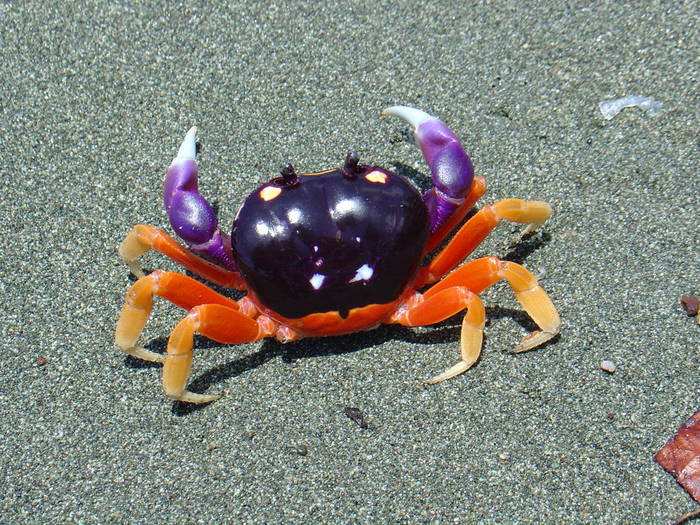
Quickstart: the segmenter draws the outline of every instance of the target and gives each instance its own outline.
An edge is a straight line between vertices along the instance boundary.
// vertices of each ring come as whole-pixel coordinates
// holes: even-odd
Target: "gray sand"
[[[0,137],[3,319],[1,324],[0,523],[436,522],[445,523],[663,523],[695,505],[680,486],[652,460],[652,455],[699,406],[700,328],[679,309],[680,296],[700,293],[698,144],[699,14],[696,2],[636,3],[543,2],[524,9],[518,1],[467,7],[459,1],[400,7],[388,2],[325,3],[321,9],[271,3],[233,6],[156,3],[69,2],[62,10],[36,2],[0,4]],[[282,345],[269,342],[230,347],[199,339],[191,383],[198,391],[230,393],[220,401],[195,411],[169,401],[160,391],[160,368],[126,359],[113,344],[113,328],[131,277],[114,249],[135,223],[168,226],[161,202],[161,179],[186,129],[197,124],[201,139],[200,188],[218,207],[222,224],[229,224],[244,196],[289,160],[302,172],[336,166],[351,147],[365,160],[427,177],[427,168],[401,122],[379,118],[380,109],[396,103],[414,105],[443,118],[460,137],[491,188],[484,202],[513,197],[548,200],[556,213],[537,236],[512,246],[518,227],[504,223],[474,254],[516,258],[539,275],[564,319],[560,339],[525,355],[506,354],[531,327],[504,283],[483,294],[489,317],[482,360],[462,377],[428,388],[421,381],[453,364],[458,357],[459,317],[429,329],[386,327],[363,334]],[[633,107],[607,122],[596,107],[600,100],[632,94],[650,95],[666,104],[660,117]],[[181,312],[159,300],[142,341],[159,351]],[[346,405],[360,408],[370,425],[364,430],[342,412]],[[152,253],[144,261],[146,268],[176,269],[173,264]],[[613,375],[598,368],[603,359],[617,363]]]

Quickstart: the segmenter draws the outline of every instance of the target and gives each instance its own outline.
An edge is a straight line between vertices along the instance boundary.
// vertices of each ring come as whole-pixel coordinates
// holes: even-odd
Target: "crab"
[[[486,190],[485,178],[475,177],[472,164],[455,134],[439,119],[411,106],[393,106],[383,111],[383,115],[400,117],[413,127],[414,136],[430,169],[434,186],[422,195],[406,178],[385,168],[360,163],[356,153],[348,153],[342,167],[300,175],[287,163],[279,175],[251,192],[239,209],[230,235],[220,229],[211,204],[197,191],[196,128],[189,129],[164,179],[164,202],[173,230],[187,245],[189,250],[163,231],[148,225],[136,225],[119,246],[119,253],[138,279],[129,289],[116,327],[115,344],[133,358],[163,363],[163,388],[167,396],[186,403],[210,403],[223,395],[195,393],[186,389],[193,358],[193,337],[195,332],[222,344],[240,344],[272,337],[284,343],[306,337],[333,336],[372,329],[384,323],[412,326],[434,325],[466,309],[461,328],[459,362],[426,382],[435,384],[467,371],[480,357],[486,311],[478,294],[500,280],[507,280],[520,304],[540,329],[526,336],[512,352],[522,352],[539,346],[558,334],[561,320],[549,297],[529,270],[514,262],[487,256],[460,264],[502,220],[528,225],[523,233],[532,232],[553,213],[547,202],[506,199],[483,207],[464,222],[465,217]],[[159,296],[188,311],[171,332],[165,355],[147,350],[137,343],[150,315],[154,296]],[[219,286],[248,292],[239,301],[220,294],[198,280],[181,273],[157,270],[145,275],[136,259],[153,248],[194,274]],[[425,259],[455,230],[453,237],[429,260]]]

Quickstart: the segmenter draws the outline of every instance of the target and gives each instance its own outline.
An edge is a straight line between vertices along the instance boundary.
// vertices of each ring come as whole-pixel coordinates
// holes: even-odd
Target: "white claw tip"
[[[186,134],[176,156],[176,160],[194,160],[196,156],[196,136],[197,128],[193,126]]]
[[[424,111],[406,106],[392,106],[382,111],[382,116],[396,116],[406,121],[416,129],[424,122],[435,118]]]

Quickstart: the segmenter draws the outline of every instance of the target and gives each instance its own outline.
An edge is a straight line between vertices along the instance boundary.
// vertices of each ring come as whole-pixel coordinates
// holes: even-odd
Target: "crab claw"
[[[177,154],[174,160],[178,160],[182,161],[189,160],[195,160],[196,156],[196,136],[197,128],[194,126],[189,129],[184,138],[181,144]]]
[[[192,127],[186,134],[166,174],[163,195],[164,203],[172,227],[179,237],[183,239],[191,249],[218,265],[233,271],[235,266],[230,250],[230,242],[227,235],[219,230],[217,217],[213,209],[206,199],[198,192],[196,150],[196,127]]]
[[[422,196],[429,210],[431,219],[431,233],[437,231],[464,201],[474,178],[472,163],[457,138],[443,122],[421,110],[405,106],[391,106],[381,113],[385,116],[396,116],[408,122],[414,129],[414,136],[431,171],[434,187]]]

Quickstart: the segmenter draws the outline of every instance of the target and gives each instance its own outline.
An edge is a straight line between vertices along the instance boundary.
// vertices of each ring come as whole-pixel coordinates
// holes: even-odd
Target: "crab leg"
[[[163,231],[148,225],[136,225],[121,244],[118,251],[123,260],[128,264],[132,272],[138,277],[144,277],[143,272],[137,258],[150,249],[154,249],[170,258],[185,268],[211,282],[228,288],[245,289],[244,283],[238,272],[224,269],[197,256],[186,249]]]
[[[220,398],[223,394],[206,395],[189,392],[185,388],[190,371],[193,356],[192,351],[194,333],[199,333],[218,342],[226,344],[236,344],[255,341],[273,335],[276,329],[276,324],[264,315],[254,319],[247,317],[236,308],[217,304],[205,304],[192,308],[187,316],[177,324],[170,336],[163,371],[163,388],[167,396],[184,402],[201,404],[214,401]]]
[[[239,308],[237,302],[217,293],[198,281],[182,274],[158,270],[137,280],[131,287],[125,297],[125,302],[116,327],[115,336],[116,345],[133,357],[149,361],[160,362],[164,360],[163,355],[149,351],[136,344],[152,310],[153,296],[158,295],[185,309],[189,310],[200,304],[211,303],[221,304],[235,311]]]
[[[406,309],[400,311],[392,318],[392,322],[408,326],[423,326],[437,323],[448,318],[467,307],[467,312],[463,320],[460,339],[461,360],[455,365],[441,374],[430,379],[428,383],[432,384],[446,380],[458,375],[469,369],[477,360],[481,352],[485,314],[484,306],[480,298],[466,287],[462,286],[455,286],[443,290]]]
[[[484,309],[478,294],[502,279],[507,280],[523,308],[538,326],[540,330],[526,336],[511,353],[518,353],[532,349],[546,342],[558,333],[560,325],[559,316],[551,301],[534,276],[522,266],[512,262],[500,260],[494,257],[488,257],[471,261],[453,272],[449,276],[426,291],[418,300],[414,297],[406,308],[400,308],[389,322],[412,326],[430,325],[439,322],[457,313],[464,308],[469,308],[462,324],[461,341],[461,361],[443,373],[429,380],[429,384],[446,380],[464,372],[476,362],[481,351],[482,335],[485,319]]]
[[[446,246],[427,266],[423,268],[416,284],[417,288],[435,282],[451,270],[470,254],[502,220],[528,224],[523,234],[533,231],[551,215],[552,209],[547,203],[539,201],[525,201],[518,199],[506,199],[493,204],[485,206],[462,226]]]
[[[173,229],[187,244],[191,249],[220,266],[229,270],[235,270],[236,266],[231,253],[229,236],[219,230],[217,217],[208,201],[198,192],[196,152],[196,128],[192,127],[187,133],[166,174],[164,185],[164,203]]]
[[[430,169],[435,187],[425,193],[423,197],[429,211],[431,220],[431,233],[437,232],[441,227],[460,207],[464,202],[473,180],[473,167],[471,161],[453,132],[440,120],[418,109],[405,106],[391,106],[381,113],[386,116],[398,116],[414,127],[414,136]]]
[[[523,266],[513,262],[500,260],[494,257],[487,257],[468,262],[434,285],[423,294],[426,299],[434,296],[444,289],[456,286],[463,286],[477,294],[504,278],[513,290],[518,301],[526,312],[541,330],[526,336],[512,352],[517,353],[532,349],[542,344],[553,337],[559,332],[560,322],[559,316],[549,297],[539,284],[536,278]]]

